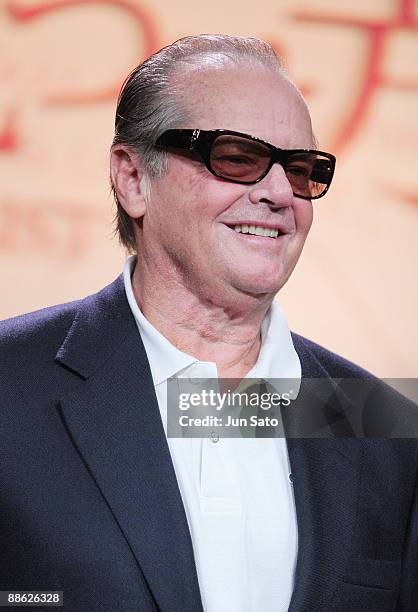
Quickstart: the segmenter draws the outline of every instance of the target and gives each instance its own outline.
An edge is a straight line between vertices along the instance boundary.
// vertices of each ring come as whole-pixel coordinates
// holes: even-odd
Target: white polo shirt
[[[297,553],[297,527],[286,440],[282,438],[222,438],[215,442],[209,438],[171,438],[167,439],[190,530],[204,612],[284,612],[288,609],[292,592]],[[127,298],[138,327],[149,362],[163,424],[167,434],[167,380],[172,377],[203,378],[217,378],[216,363],[203,362],[177,349],[145,319],[138,306],[132,290],[131,278],[137,258],[133,256],[127,260],[124,270],[124,279]],[[284,315],[275,300],[262,325],[262,342],[258,361],[245,378],[291,378],[300,382],[301,368]]]

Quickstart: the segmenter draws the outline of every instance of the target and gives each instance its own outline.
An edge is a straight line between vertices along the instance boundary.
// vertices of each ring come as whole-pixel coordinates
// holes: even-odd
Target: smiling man
[[[315,200],[325,195],[333,178],[335,157],[317,149],[308,110],[299,91],[284,72],[272,47],[259,39],[205,35],[182,39],[146,59],[127,79],[119,97],[111,156],[111,181],[117,205],[117,224],[120,240],[132,253],[120,278],[97,294],[85,299],[13,319],[2,324],[2,422],[0,590],[64,591],[64,607],[70,611],[261,612],[357,611],[382,612],[415,610],[418,575],[416,487],[417,448],[413,440],[354,440],[358,418],[334,379],[375,380],[357,366],[290,332],[275,296],[294,270],[311,227]],[[169,383],[195,390],[183,396],[186,411],[203,380],[237,379],[241,389],[265,389],[276,380],[293,380],[293,400],[279,415],[284,430],[257,428],[248,435],[245,413],[227,421],[244,426],[246,439],[232,439],[217,428],[223,417],[206,415],[210,431],[180,438],[170,435]],[[309,379],[325,381],[325,391],[305,393]],[[204,422],[202,413],[182,421]],[[215,393],[200,389],[201,397],[218,397]]]

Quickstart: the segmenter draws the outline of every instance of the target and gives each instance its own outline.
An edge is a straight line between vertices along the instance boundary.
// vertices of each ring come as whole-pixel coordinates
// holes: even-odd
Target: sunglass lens
[[[333,173],[333,164],[328,158],[318,153],[311,152],[303,153],[298,153],[288,155],[285,167],[286,175],[292,187],[294,194],[302,196],[306,198],[314,198],[323,194],[328,187],[331,181]]]
[[[261,143],[244,138],[232,135],[220,135],[214,142],[212,146],[210,160],[212,168],[218,176],[231,180],[246,182],[256,181],[268,168],[271,158],[271,154],[270,149]]]

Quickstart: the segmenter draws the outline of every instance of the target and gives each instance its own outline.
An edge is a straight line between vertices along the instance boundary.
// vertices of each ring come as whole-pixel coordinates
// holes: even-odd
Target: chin
[[[263,294],[270,293],[275,294],[284,284],[287,279],[283,274],[281,270],[276,267],[268,266],[264,266],[256,269],[252,269],[249,275],[249,265],[246,270],[243,270],[241,274],[234,274],[234,286],[248,293],[259,294]]]
[[[236,288],[240,290],[245,293],[252,295],[261,295],[270,294],[274,295],[280,290],[284,283],[284,282],[279,279],[265,276],[263,277],[248,279],[240,279],[240,281],[235,284]]]

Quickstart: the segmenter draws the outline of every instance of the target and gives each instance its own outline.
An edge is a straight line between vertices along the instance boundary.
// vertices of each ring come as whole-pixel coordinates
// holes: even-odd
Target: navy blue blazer
[[[161,420],[146,354],[125,296],[122,276],[96,295],[5,321],[0,324],[0,434],[0,590],[64,590],[64,609],[73,612],[132,612],[136,611],[199,612],[202,607],[189,530]],[[353,438],[353,426],[335,404],[324,416],[330,434],[318,439],[289,437],[288,442],[298,525],[299,543],[295,585],[289,611],[412,612],[418,610],[418,564],[417,445],[415,440]],[[292,336],[301,361],[303,377],[365,377],[369,374],[304,338]]]

